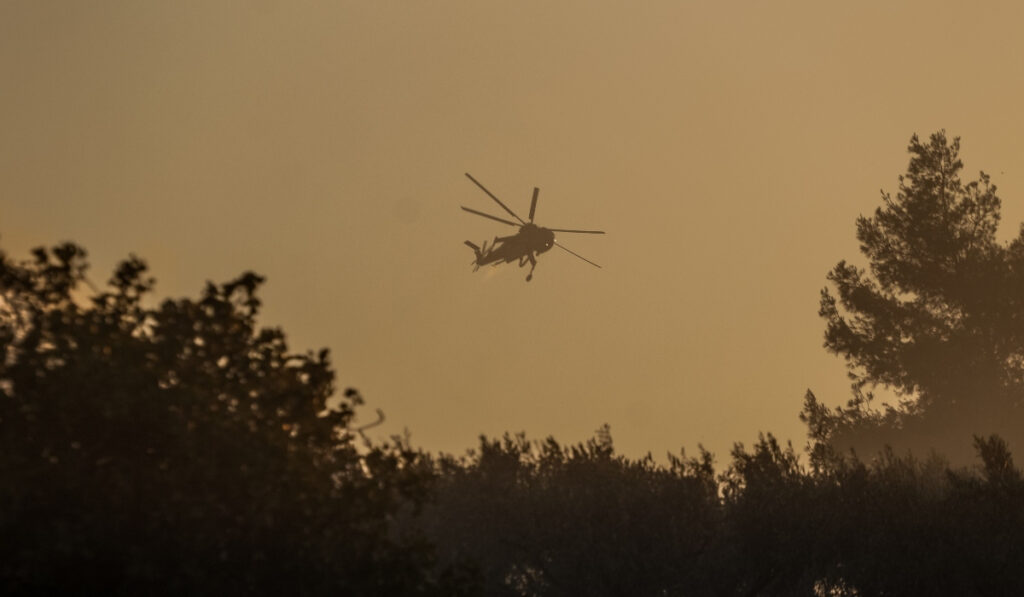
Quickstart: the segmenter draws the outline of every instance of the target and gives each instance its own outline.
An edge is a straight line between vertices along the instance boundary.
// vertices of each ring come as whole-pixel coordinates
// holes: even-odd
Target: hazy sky
[[[264,324],[284,327],[295,350],[331,348],[341,387],[354,386],[389,415],[384,434],[410,429],[414,443],[429,449],[462,452],[482,434],[521,430],[578,442],[607,422],[620,449],[631,456],[706,445],[722,457],[734,441],[751,442],[761,430],[805,444],[798,412],[808,387],[830,405],[850,398],[842,362],[824,351],[816,304],[828,270],[840,259],[858,257],[853,220],[878,206],[880,189],[895,191],[911,133],[960,135],[967,175],[989,171],[1004,201],[1004,239],[1024,217],[1024,9],[1019,2],[723,2],[719,1],[141,2],[6,1],[0,2],[0,248],[19,258],[32,246],[73,239],[90,251],[94,280],[105,281],[116,261],[132,251],[150,262],[161,296],[196,296],[206,280],[224,281],[248,269],[266,275]],[[459,205],[499,213],[463,173],[469,171],[515,210],[527,213],[533,186],[541,188],[536,220],[544,226],[607,229],[607,236],[559,236],[567,246],[604,266],[600,271],[558,250],[542,255],[532,283],[514,265],[472,273],[466,239],[479,243],[510,228],[460,211]]]

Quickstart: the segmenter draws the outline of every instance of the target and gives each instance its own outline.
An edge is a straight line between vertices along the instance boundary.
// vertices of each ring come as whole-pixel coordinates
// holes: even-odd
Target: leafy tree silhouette
[[[496,439],[481,438],[480,447],[462,458],[440,457],[436,463],[440,473],[435,499],[423,512],[427,533],[436,543],[440,560],[457,562],[471,555],[478,561],[487,595],[722,595],[713,557],[720,510],[710,453],[703,452],[699,458],[674,457],[667,468],[656,464],[650,457],[634,460],[615,454],[607,427],[593,439],[577,445],[561,445],[551,437],[541,442],[530,442],[522,434]]]
[[[883,205],[870,216],[857,219],[857,237],[869,265],[866,270],[842,260],[827,276],[833,287],[822,290],[820,312],[826,323],[825,347],[847,360],[855,396],[844,409],[828,410],[809,391],[802,415],[816,444],[873,455],[886,445],[923,452],[936,448],[958,461],[966,461],[973,451],[969,441],[973,434],[1000,433],[1016,445],[1023,437],[1021,401],[1024,392],[1024,234],[1007,245],[996,240],[1000,203],[989,177],[983,171],[976,180],[964,184],[960,179],[959,139],[948,140],[943,130],[924,143],[914,134],[908,147],[911,157],[906,175],[900,177],[898,195],[882,194]],[[881,385],[896,391],[902,402],[878,410],[872,404],[874,387]]]
[[[270,593],[392,595],[455,593],[466,583],[437,580],[430,548],[416,533],[399,534],[391,521],[404,512],[415,512],[429,491],[431,473],[422,456],[401,443],[359,446],[348,430],[362,398],[352,389],[333,402],[334,378],[327,352],[291,354],[281,330],[257,328],[259,276],[249,272],[225,284],[208,283],[199,299],[167,300],[152,308],[145,300],[155,285],[143,262],[134,256],[120,264],[105,290],[88,297],[80,290],[87,267],[84,251],[71,243],[50,250],[36,249],[31,260],[17,263],[0,253],[0,537],[0,592],[7,594],[239,594]]]
[[[805,466],[800,455],[767,433],[749,448],[736,444],[729,465],[716,476],[711,455],[703,451],[699,458],[671,458],[667,466],[615,454],[606,431],[582,444],[564,446],[552,439],[533,443],[520,434],[481,440],[480,447],[461,458],[442,456],[434,461],[439,474],[435,494],[423,512],[424,529],[436,545],[440,562],[476,559],[487,595],[530,596],[592,595],[597,596],[684,596],[927,595],[1020,594],[1024,589],[1024,551],[1017,547],[1024,538],[1024,483],[1003,442],[995,437],[974,439],[983,464],[979,469],[953,469],[938,457],[921,460],[889,450],[869,463],[837,456],[828,466]]]

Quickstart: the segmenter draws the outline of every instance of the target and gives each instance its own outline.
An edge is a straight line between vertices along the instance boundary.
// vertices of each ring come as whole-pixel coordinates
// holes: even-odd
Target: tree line
[[[1004,244],[996,238],[1001,203],[987,175],[962,183],[958,141],[941,132],[909,141],[910,164],[895,196],[883,193],[880,208],[856,222],[864,264],[838,263],[820,297],[826,348],[848,361],[853,395],[845,407],[827,408],[809,391],[800,415],[807,425],[809,444],[801,452],[765,433],[750,448],[738,443],[721,466],[710,453],[669,455],[668,464],[616,455],[609,427],[579,445],[521,435],[487,438],[463,455],[430,454],[400,438],[370,443],[352,425],[364,399],[354,388],[338,391],[329,352],[293,352],[282,331],[258,326],[260,276],[249,272],[223,284],[209,283],[197,297],[155,302],[147,264],[133,256],[121,263],[103,288],[90,287],[85,250],[69,243],[34,250],[28,259],[0,258],[0,592],[26,594],[660,595],[997,595],[1024,593],[1024,481],[1010,454],[1024,440],[1020,405],[1024,380],[1024,235]],[[896,392],[898,404],[875,404],[877,386]]]

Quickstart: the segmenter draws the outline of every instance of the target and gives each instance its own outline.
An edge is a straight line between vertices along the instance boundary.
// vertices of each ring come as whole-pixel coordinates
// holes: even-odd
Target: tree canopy
[[[335,383],[327,352],[290,353],[281,330],[257,328],[260,277],[250,272],[224,284],[208,284],[198,299],[166,300],[155,306],[147,304],[154,283],[142,261],[133,257],[120,264],[104,291],[83,291],[87,266],[83,249],[66,243],[51,250],[37,249],[26,263],[0,256],[0,536],[0,585],[8,595],[25,588],[51,593],[88,592],[123,594],[267,593],[421,594],[436,588],[430,551],[419,537],[396,535],[392,518],[421,504],[429,479],[417,453],[397,443],[362,447],[349,429],[362,398],[353,389],[331,402]]]
[[[951,141],[940,131],[924,141],[913,135],[908,148],[911,157],[906,174],[900,177],[896,196],[882,192],[882,205],[871,215],[857,219],[856,234],[867,268],[841,260],[827,276],[833,287],[822,290],[820,312],[826,323],[825,347],[846,359],[854,385],[854,397],[844,410],[828,411],[809,393],[803,415],[815,440],[872,453],[887,445],[922,450],[941,449],[953,457],[967,456],[973,434],[1000,433],[1016,445],[1022,438],[1021,398],[1024,385],[1024,235],[1004,244],[995,237],[1000,219],[1000,202],[989,176],[982,171],[976,180],[962,182],[959,138]],[[901,402],[878,410],[871,403],[875,386],[887,387],[902,397]]]
[[[423,522],[441,561],[470,557],[477,562],[487,596],[654,596],[958,595],[1017,594],[1024,590],[1024,553],[1015,547],[1024,537],[1024,484],[1003,441],[991,437],[975,442],[983,464],[980,470],[950,469],[943,461],[896,455],[890,450],[871,463],[837,458],[826,466],[810,467],[793,448],[766,434],[750,447],[736,444],[724,469],[716,472],[712,455],[702,451],[697,458],[674,457],[664,466],[649,458],[631,459],[615,453],[608,430],[601,430],[592,441],[565,446],[552,439],[529,442],[523,434],[481,439],[478,449],[460,458],[444,457],[435,461],[439,476],[433,499],[425,509]]]

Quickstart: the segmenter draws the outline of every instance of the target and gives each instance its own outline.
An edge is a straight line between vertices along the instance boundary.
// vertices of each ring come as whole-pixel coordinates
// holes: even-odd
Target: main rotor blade
[[[605,231],[587,230],[564,229],[546,228],[554,232],[580,233],[595,234],[605,234]]]
[[[596,267],[601,268],[601,266],[597,264],[567,248],[561,244],[556,240],[554,244],[567,252]]]
[[[521,225],[515,222],[501,218],[475,210],[462,206],[460,206],[463,210],[477,215],[510,225],[519,227]]]
[[[468,178],[485,192],[490,197],[496,202],[508,213],[517,219],[523,224],[527,223],[503,203],[485,187],[468,173],[464,173]]]
[[[539,189],[535,187],[533,193],[529,215],[529,221],[532,223],[534,220],[535,209],[537,204]]]

